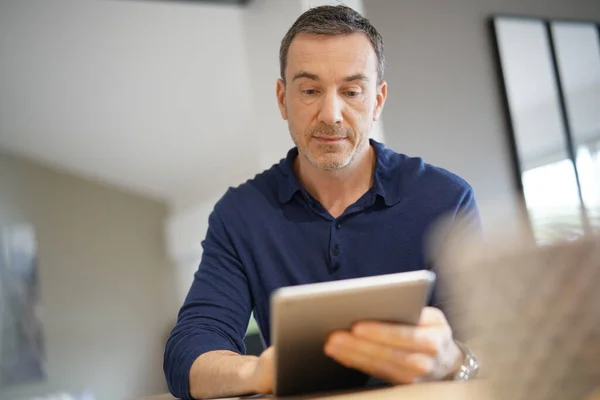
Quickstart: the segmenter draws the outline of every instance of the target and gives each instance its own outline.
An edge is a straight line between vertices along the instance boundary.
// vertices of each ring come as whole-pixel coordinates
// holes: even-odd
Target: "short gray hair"
[[[335,6],[327,5],[312,8],[302,14],[295,22],[285,35],[281,43],[279,56],[280,60],[280,70],[281,78],[285,83],[285,70],[287,63],[287,57],[290,45],[295,36],[301,33],[306,33],[331,36],[342,35],[347,35],[358,32],[364,33],[370,40],[376,55],[378,63],[377,67],[378,81],[382,82],[385,64],[383,44],[383,38],[371,24],[369,20],[353,9],[344,5],[337,5]]]

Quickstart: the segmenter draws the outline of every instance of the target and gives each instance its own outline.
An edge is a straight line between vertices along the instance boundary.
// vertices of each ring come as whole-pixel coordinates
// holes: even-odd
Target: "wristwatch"
[[[455,374],[453,379],[457,381],[465,381],[473,379],[477,376],[479,369],[479,364],[473,353],[467,346],[460,342],[455,340],[457,345],[464,354],[464,359],[461,365],[459,370]]]

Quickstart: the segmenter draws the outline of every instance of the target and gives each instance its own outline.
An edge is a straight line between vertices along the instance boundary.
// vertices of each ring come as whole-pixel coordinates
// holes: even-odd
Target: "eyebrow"
[[[305,78],[316,81],[319,81],[320,79],[318,75],[303,71],[294,75],[292,81],[294,81],[298,79]],[[359,73],[344,78],[343,81],[348,82],[359,80],[362,81],[369,81],[369,78],[365,75],[361,73]]]
[[[293,77],[292,81],[296,81],[298,79],[305,78],[316,81],[319,81],[319,79],[318,75],[302,71],[303,72],[296,73]]]
[[[361,73],[353,75],[352,75],[343,79],[345,82],[349,82],[358,80],[363,81],[369,81],[369,78],[365,75]]]

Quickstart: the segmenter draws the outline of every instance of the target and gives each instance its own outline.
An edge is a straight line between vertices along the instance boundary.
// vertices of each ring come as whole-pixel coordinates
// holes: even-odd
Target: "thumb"
[[[433,307],[424,307],[420,317],[419,326],[441,326],[448,325],[447,319],[444,314],[440,309]]]

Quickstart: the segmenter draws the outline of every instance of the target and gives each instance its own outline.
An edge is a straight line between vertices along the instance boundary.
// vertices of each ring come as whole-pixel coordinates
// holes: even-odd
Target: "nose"
[[[338,95],[334,92],[330,92],[323,96],[319,113],[319,122],[320,122],[326,125],[334,125],[343,121],[342,113],[342,102]]]

